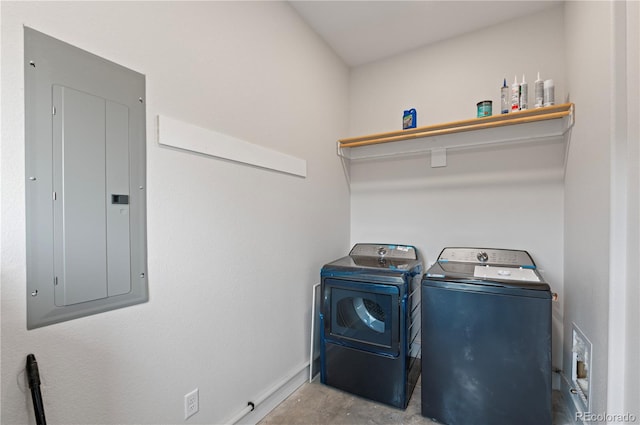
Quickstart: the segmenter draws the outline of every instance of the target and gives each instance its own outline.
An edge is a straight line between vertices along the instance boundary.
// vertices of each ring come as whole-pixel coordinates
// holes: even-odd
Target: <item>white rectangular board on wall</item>
[[[145,76],[141,74],[31,29],[24,27],[25,117],[26,225],[27,271],[27,328],[31,329],[148,301],[146,223]]]
[[[307,165],[306,160],[289,155],[218,132],[164,116],[158,115],[158,144],[163,145],[220,158],[264,168],[302,177],[307,177]]]

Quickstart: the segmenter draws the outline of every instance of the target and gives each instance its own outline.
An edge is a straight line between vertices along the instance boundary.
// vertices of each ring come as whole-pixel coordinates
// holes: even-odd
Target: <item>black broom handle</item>
[[[29,389],[30,387],[33,403],[35,416],[37,425],[46,425],[44,406],[40,389],[40,379],[38,367],[35,357],[32,353],[27,356],[26,367]]]

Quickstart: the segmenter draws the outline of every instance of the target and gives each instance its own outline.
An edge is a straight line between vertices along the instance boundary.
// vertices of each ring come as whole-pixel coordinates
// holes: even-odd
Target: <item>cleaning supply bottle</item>
[[[527,110],[528,108],[528,85],[526,81],[525,80],[525,76],[523,73],[522,82],[520,85],[520,110]]]
[[[413,109],[405,110],[403,113],[403,129],[405,129],[416,128],[417,122],[417,114],[416,109],[412,108]]]
[[[543,88],[543,104],[546,108],[546,106],[551,106],[555,104],[554,85],[554,81],[550,79],[544,81]]]
[[[534,90],[535,102],[534,106],[535,108],[539,108],[543,106],[544,100],[544,84],[542,80],[540,78],[540,74],[538,71],[537,78],[537,79],[534,84]]]
[[[516,112],[519,110],[520,100],[519,98],[520,94],[520,86],[517,82],[517,76],[514,76],[514,82],[511,86],[511,112]]]
[[[504,78],[503,86],[501,88],[501,114],[505,114],[509,112],[509,89],[506,83],[506,78]]]

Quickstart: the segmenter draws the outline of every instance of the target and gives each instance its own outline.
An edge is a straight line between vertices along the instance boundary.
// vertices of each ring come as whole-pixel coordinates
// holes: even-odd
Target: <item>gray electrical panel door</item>
[[[146,265],[146,237],[144,76],[140,74],[33,30],[25,27],[25,62],[27,217],[27,325],[29,329],[147,301],[148,297]]]

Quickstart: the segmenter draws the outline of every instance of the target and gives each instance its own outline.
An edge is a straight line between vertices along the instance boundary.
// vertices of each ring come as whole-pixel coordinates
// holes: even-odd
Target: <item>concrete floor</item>
[[[438,423],[421,416],[420,400],[421,388],[419,379],[406,410],[402,410],[367,400],[322,384],[317,377],[312,383],[305,383],[283,402],[258,423],[261,425],[307,425],[311,424],[352,425],[389,425],[394,424],[417,425],[439,425]],[[568,425],[573,424],[559,392],[554,390],[553,399],[553,425]]]

